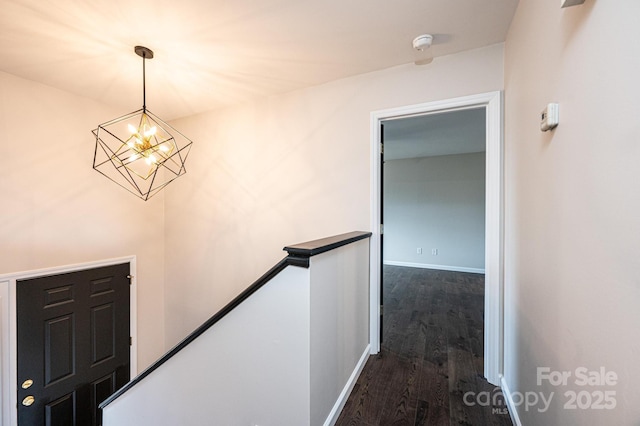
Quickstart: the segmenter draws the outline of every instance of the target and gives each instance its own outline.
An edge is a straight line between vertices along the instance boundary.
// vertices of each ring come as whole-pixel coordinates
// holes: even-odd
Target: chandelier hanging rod
[[[146,112],[146,74],[145,63],[147,58],[151,60],[154,56],[153,51],[143,46],[135,46],[134,50],[136,54],[143,58],[143,112],[147,113]]]

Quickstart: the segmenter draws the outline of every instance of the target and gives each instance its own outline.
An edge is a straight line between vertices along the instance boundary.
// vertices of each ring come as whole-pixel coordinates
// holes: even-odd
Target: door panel
[[[130,323],[129,264],[121,264],[64,274],[18,281],[16,287],[18,351],[18,426],[60,425],[69,426],[101,425],[101,419],[98,404],[129,381],[129,329]],[[34,398],[31,405],[21,403],[30,396]],[[27,386],[26,380],[33,380],[32,386]]]
[[[72,314],[44,321],[44,350],[45,354],[44,363],[45,378],[44,385],[48,386],[73,374],[74,364],[73,359],[75,342],[74,335],[74,315]]]
[[[74,418],[76,394],[77,393],[73,392],[45,405],[45,425],[74,425]]]
[[[95,307],[91,309],[91,340],[92,354],[91,358],[93,366],[100,362],[109,360],[115,356],[115,332],[116,324],[115,309],[114,304],[110,303],[102,306]]]

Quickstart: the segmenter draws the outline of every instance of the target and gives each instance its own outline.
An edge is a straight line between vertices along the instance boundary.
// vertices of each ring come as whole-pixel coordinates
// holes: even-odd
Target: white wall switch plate
[[[559,124],[559,105],[556,103],[549,103],[545,109],[541,113],[541,118],[540,127],[541,131],[545,132],[554,128]]]

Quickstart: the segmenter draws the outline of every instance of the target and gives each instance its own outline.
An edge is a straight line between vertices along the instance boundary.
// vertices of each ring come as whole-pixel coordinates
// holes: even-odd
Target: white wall
[[[386,160],[384,166],[384,262],[392,264],[444,268],[463,271],[468,270],[483,271],[485,266],[485,152],[478,153],[392,160]],[[432,249],[438,249],[438,255],[432,255]],[[422,248],[422,254],[416,253],[418,247]]]
[[[168,186],[166,193],[166,288],[167,342],[174,343],[193,329],[283,256],[278,249],[287,244],[358,230],[369,230],[370,190],[370,112],[377,110],[503,89],[503,48],[501,44],[435,59],[429,66],[419,67],[411,64],[349,78],[236,107],[216,111],[176,121],[174,125],[194,141],[184,180],[179,187]]]
[[[555,392],[553,403],[546,414],[520,406],[519,415],[525,425],[634,425],[640,423],[640,364],[637,357],[640,352],[640,278],[640,215],[640,95],[638,73],[640,69],[639,2],[635,0],[603,1],[587,0],[584,5],[561,10],[557,0],[521,0],[508,35],[505,54],[506,132],[506,187],[505,272],[506,382],[512,392]],[[564,393],[572,389],[585,392],[614,391],[618,405],[613,410],[581,409],[570,410],[562,407],[568,400]],[[619,379],[615,386],[575,387],[575,369],[580,367],[597,370],[601,367],[616,373]],[[560,104],[560,126],[552,132],[540,133],[538,116],[546,103],[554,101]],[[536,385],[536,367],[573,372],[566,386]]]
[[[369,248],[370,240],[368,238],[310,258],[311,259],[310,315],[311,323],[310,349],[311,425],[324,424],[350,377],[365,353],[364,361],[368,360],[369,326]],[[336,409],[333,414],[336,420],[341,411]]]
[[[53,267],[132,255],[137,255],[138,278],[138,365],[143,368],[163,352],[164,255],[164,202],[162,194],[145,203],[103,177],[92,169],[95,140],[91,132],[98,124],[128,112],[114,110],[87,99],[0,72],[0,197],[2,204],[0,211],[0,274]]]
[[[104,426],[173,425],[277,426],[286,425],[309,425],[310,405],[310,346],[309,342],[310,324],[310,269],[288,266],[268,283],[173,357],[105,408],[103,418]]]

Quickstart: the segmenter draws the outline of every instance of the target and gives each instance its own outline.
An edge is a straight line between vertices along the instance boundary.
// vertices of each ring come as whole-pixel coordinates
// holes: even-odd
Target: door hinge
[[[132,281],[134,277],[133,275],[127,275],[127,278],[129,279],[129,283],[131,286],[132,282]]]
[[[132,346],[132,338],[130,335],[129,340],[129,345]]]
[[[382,154],[383,156],[384,152],[384,144],[382,143],[380,143],[380,154]]]
[[[383,235],[384,233],[384,225],[382,224],[380,224],[380,234]]]
[[[380,311],[380,316],[383,316],[383,305],[380,305],[379,309],[380,307],[379,313]]]

